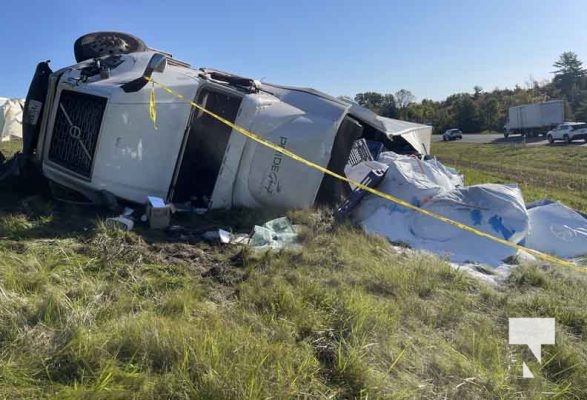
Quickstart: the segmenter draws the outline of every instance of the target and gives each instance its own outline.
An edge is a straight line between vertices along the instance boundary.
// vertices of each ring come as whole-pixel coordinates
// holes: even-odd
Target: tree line
[[[388,93],[368,92],[356,94],[354,100],[358,103],[383,116],[432,125],[437,133],[450,128],[459,128],[466,133],[488,131],[503,131],[509,107],[523,104],[536,103],[551,100],[560,99],[565,101],[565,121],[587,121],[587,72],[577,54],[570,50],[561,54],[558,60],[554,62],[553,79],[539,82],[531,78],[523,87],[517,85],[512,89],[495,89],[489,93],[479,86],[475,86],[472,93],[459,93],[451,95],[441,101],[426,99],[416,103],[416,97],[408,90],[402,89],[394,94]]]

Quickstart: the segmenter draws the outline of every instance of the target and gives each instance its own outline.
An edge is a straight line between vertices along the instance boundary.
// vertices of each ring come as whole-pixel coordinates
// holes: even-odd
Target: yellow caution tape
[[[155,87],[155,83],[152,79],[151,82],[151,90],[150,94],[149,113],[150,117],[153,122],[154,128],[157,129],[157,112],[156,108]]]
[[[464,224],[427,210],[418,207],[410,203],[386,193],[382,192],[329,170],[290,151],[272,142],[267,140],[252,132],[235,124],[228,120],[208,110],[202,106],[186,98],[181,94],[166,86],[155,81],[151,77],[146,77],[147,80],[157,85],[172,95],[190,104],[195,108],[209,115],[250,139],[277,152],[285,155],[309,167],[348,183],[365,191],[402,206],[409,209],[413,210],[474,234],[515,249],[527,252],[544,261],[570,267],[578,271],[586,273],[587,269],[582,268],[571,262],[511,242],[494,236]]]

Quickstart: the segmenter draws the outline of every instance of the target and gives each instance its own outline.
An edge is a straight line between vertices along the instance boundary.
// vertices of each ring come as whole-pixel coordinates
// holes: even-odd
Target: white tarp
[[[528,247],[547,253],[556,255],[560,257],[567,258],[578,257],[587,254],[587,220],[583,215],[568,207],[558,202],[546,203],[533,206],[529,206],[530,230],[525,243]]]
[[[464,187],[462,179],[455,171],[445,167],[435,160],[422,161],[415,158],[386,152],[379,157],[378,161],[389,166],[384,179],[378,189],[415,205],[492,235],[516,243],[522,241],[526,236],[529,226],[529,220],[521,192],[517,186],[489,184]],[[453,226],[416,211],[407,209],[382,198],[369,195],[357,207],[353,215],[367,232],[386,236],[389,240],[407,243],[412,247],[447,256],[452,262],[478,262],[494,266],[502,264],[503,260],[518,253],[515,249]]]
[[[7,141],[14,137],[18,138],[22,138],[22,117],[24,105],[24,100],[4,98],[0,97],[0,141]]]

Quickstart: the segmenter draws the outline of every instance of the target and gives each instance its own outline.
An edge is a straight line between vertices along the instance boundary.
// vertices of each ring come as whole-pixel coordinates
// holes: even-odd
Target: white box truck
[[[503,137],[507,137],[512,134],[520,134],[523,136],[535,136],[539,134],[544,134],[554,127],[564,122],[564,100],[552,100],[542,103],[528,104],[511,107],[509,108]]]

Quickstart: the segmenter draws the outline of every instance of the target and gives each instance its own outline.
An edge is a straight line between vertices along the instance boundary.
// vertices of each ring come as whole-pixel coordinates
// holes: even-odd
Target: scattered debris
[[[367,172],[363,179],[356,180],[351,177],[352,180],[359,182],[363,185],[371,188],[375,188],[380,184],[384,177],[387,167],[381,168],[377,168],[379,167],[378,163],[365,163],[358,166],[359,168],[350,170],[350,176],[359,169],[363,172]],[[357,206],[366,194],[366,190],[356,187],[354,187],[351,194],[336,211],[339,218],[347,217],[352,210]],[[366,167],[369,171],[362,170],[362,167]]]
[[[295,247],[297,242],[298,234],[287,217],[282,217],[267,222],[261,226],[255,226],[249,243],[253,247],[258,250],[273,249],[282,249],[288,247]]]
[[[249,246],[258,250],[271,250],[295,247],[297,243],[298,236],[296,227],[291,224],[287,217],[281,217],[267,222],[261,226],[254,226],[250,233],[234,233],[222,228],[191,229],[178,225],[173,225],[167,228],[166,232],[178,240],[191,243],[195,243],[205,241],[215,244],[223,245],[227,244]]]
[[[23,116],[24,100],[4,98],[0,97],[0,141],[8,141],[12,138],[22,138],[22,120]]]
[[[219,230],[209,231],[206,232],[202,235],[205,240],[214,242],[218,242],[221,244],[227,244],[231,243],[232,239],[232,237],[231,233],[227,231],[222,229],[217,229]]]
[[[146,206],[146,215],[149,225],[151,229],[163,229],[167,228],[170,224],[171,218],[171,209],[170,205],[167,205],[163,199],[155,196],[148,196]]]
[[[134,221],[131,219],[127,217],[123,216],[117,216],[119,217],[115,217],[107,218],[105,221],[106,224],[111,226],[117,228],[128,231],[132,230],[134,226]]]
[[[105,223],[113,227],[128,231],[133,230],[135,222],[133,218],[134,209],[126,207],[121,215],[117,217],[106,218]]]
[[[436,160],[421,160],[385,151],[377,161],[389,167],[378,189],[419,207],[497,237],[532,249],[566,258],[587,254],[587,218],[559,203],[545,202],[526,206],[519,188],[515,185],[482,184],[466,187],[462,177],[454,170],[446,167]],[[490,240],[413,210],[398,205],[376,196],[368,195],[355,209],[352,216],[367,232],[386,236],[389,240],[404,242],[414,248],[448,256],[452,262],[462,264],[479,263],[497,267],[504,264],[504,259],[529,259],[533,257],[514,248]]]

